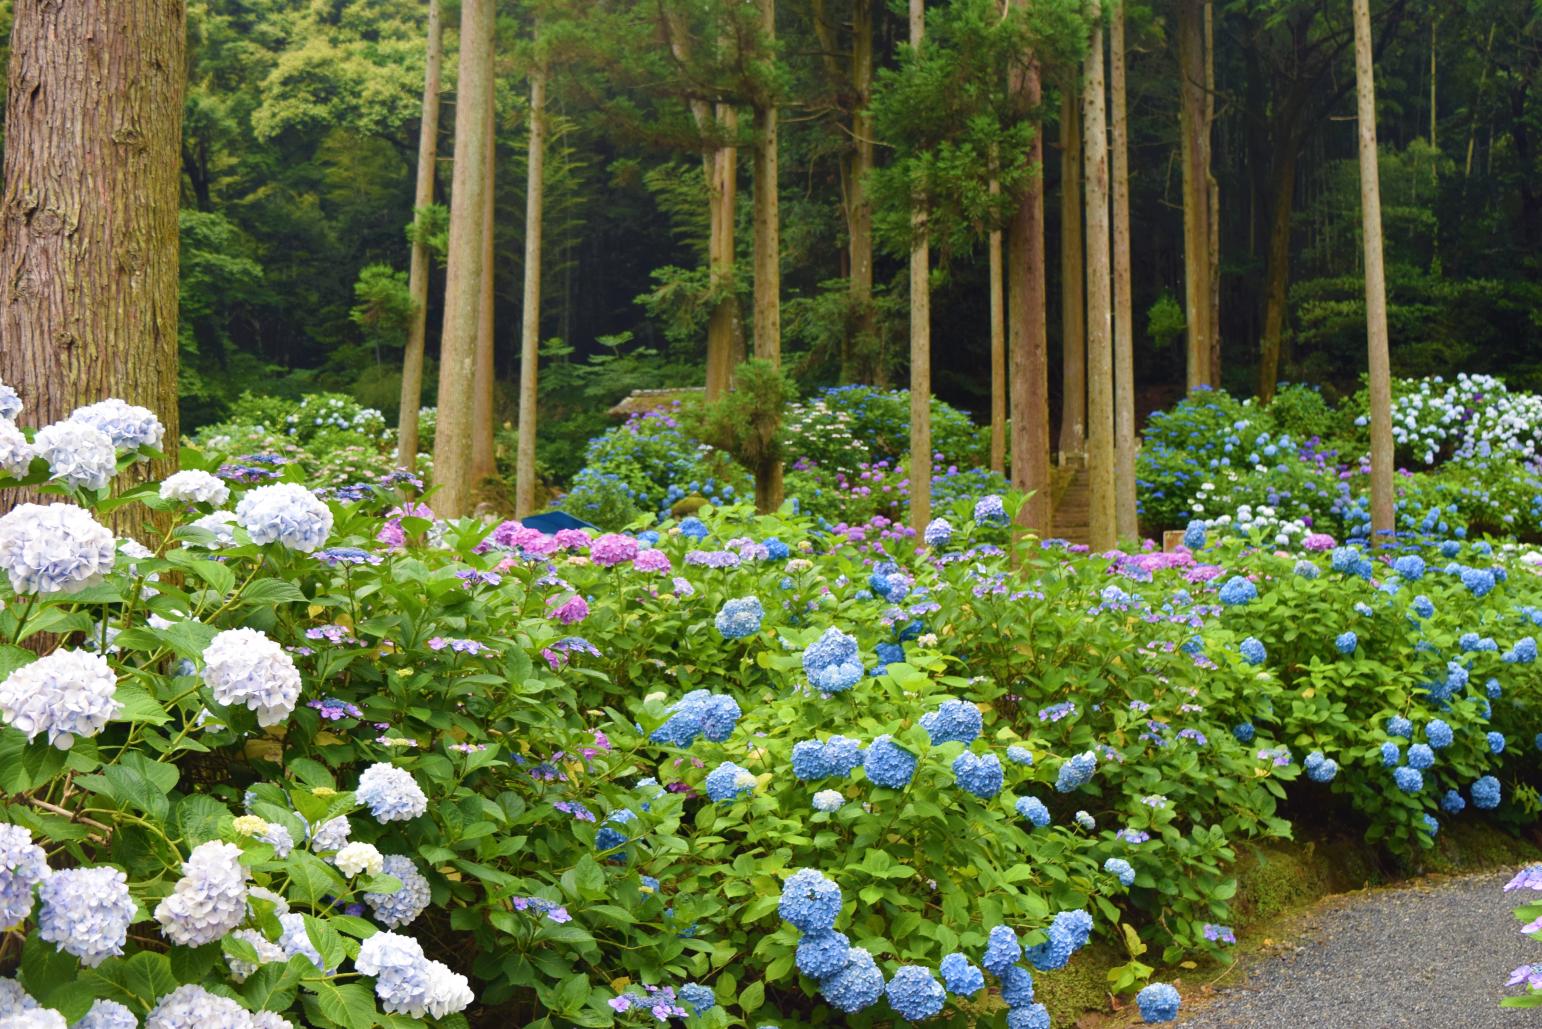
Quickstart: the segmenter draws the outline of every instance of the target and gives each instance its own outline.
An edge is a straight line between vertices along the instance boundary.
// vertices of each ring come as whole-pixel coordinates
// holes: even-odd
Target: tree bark
[[[1043,157],[1042,122],[1038,112],[1043,99],[1040,68],[1032,54],[1024,54],[1023,66],[1013,71],[1013,91],[1020,109],[1039,123],[1028,154],[1031,173],[1008,229],[1008,295],[1012,428],[1011,458],[1013,487],[1028,494],[1018,513],[1018,526],[1044,536],[1049,531],[1051,518],[1047,335],[1042,161]],[[1029,0],[1010,0],[1015,10],[1027,10]]]
[[[544,63],[537,63],[530,72],[530,131],[527,163],[528,167],[523,297],[522,301],[519,411],[516,474],[516,517],[523,518],[536,511],[536,449],[538,406],[538,376],[543,217],[547,69]]]
[[[459,62],[445,308],[438,391],[438,408],[434,454],[435,510],[441,517],[456,518],[469,513],[472,495],[471,464],[472,406],[466,400],[473,395],[483,268],[482,225],[486,184],[483,162],[486,145],[485,111],[492,98],[491,48],[486,44],[493,32],[493,0],[462,0]]]
[[[1221,351],[1222,347],[1220,313],[1221,303],[1220,259],[1220,204],[1218,179],[1214,172],[1213,145],[1213,127],[1215,118],[1214,3],[1206,0],[1204,12],[1205,70],[1205,100],[1203,134],[1207,151],[1205,163],[1207,205],[1209,316],[1210,342],[1208,366],[1208,380],[1211,388],[1221,388]]]
[[[496,167],[496,123],[495,100],[487,105],[485,116],[486,142],[484,164],[486,178],[482,226],[483,265],[484,271],[479,312],[475,385],[472,419],[471,476],[474,490],[480,492],[487,481],[497,477],[495,442],[495,394],[496,374],[495,347],[494,242]]]
[[[1373,543],[1394,531],[1393,452],[1386,298],[1381,217],[1371,30],[1368,0],[1353,0],[1355,39],[1358,135],[1365,276],[1371,428],[1371,506]]]
[[[1292,145],[1279,154],[1272,190],[1273,204],[1267,248],[1263,329],[1260,344],[1260,357],[1257,393],[1265,404],[1273,398],[1278,380],[1278,371],[1288,298],[1289,262],[1295,176],[1297,163],[1296,147]]]
[[[1004,310],[1002,232],[993,227],[988,234],[989,267],[990,351],[991,383],[990,468],[1000,474],[1005,470],[1007,403],[1005,314]],[[993,175],[989,183],[989,191],[993,198],[1000,195],[1000,183]]]
[[[1063,91],[1060,126],[1061,176],[1062,412],[1058,449],[1063,463],[1068,456],[1080,458],[1086,453],[1086,407],[1087,397],[1085,284],[1086,280],[1083,228],[1082,177],[1083,173],[1082,134],[1077,75],[1067,75]]]
[[[919,539],[931,517],[930,488],[932,457],[930,425],[931,370],[930,337],[930,264],[925,208],[918,197],[912,212],[913,237],[910,254],[909,288],[910,312],[910,438],[909,484],[910,524]],[[911,47],[918,55],[924,40],[925,20],[924,0],[909,0],[909,34]]]
[[[1102,25],[1094,25],[1085,67],[1083,102],[1086,232],[1088,400],[1088,472],[1090,479],[1090,544],[1094,552],[1111,550],[1117,543],[1115,499],[1112,298],[1109,205],[1108,133],[1105,100]]]
[[[875,163],[875,145],[869,106],[873,71],[873,21],[872,0],[854,0],[851,81],[854,104],[851,121],[853,148],[849,156],[847,180],[847,222],[849,242],[849,295],[854,314],[854,338],[848,342],[848,349],[857,351],[843,363],[842,381],[870,381],[880,377],[875,365],[882,363],[872,296],[873,282],[873,235],[871,203],[865,182]]]
[[[1185,301],[1188,338],[1186,372],[1188,389],[1210,384],[1211,327],[1210,322],[1211,299],[1209,249],[1209,143],[1205,115],[1204,0],[1178,0],[1177,21],[1185,254]]]
[[[754,176],[754,352],[756,357],[780,367],[780,250],[778,112],[776,97],[764,95],[756,99],[756,142]],[[762,513],[771,513],[781,506],[782,498],[782,465],[778,461],[767,463],[756,469],[756,507]],[[767,60],[775,59],[775,0],[757,0],[761,17],[761,32]]]
[[[734,368],[742,358],[738,325],[738,301],[732,289],[735,258],[735,212],[737,185],[737,147],[720,145],[708,159],[709,212],[709,280],[721,293],[711,312],[708,325],[706,391],[708,400],[715,400],[732,388]],[[718,104],[714,115],[717,127],[724,136],[730,136],[737,129],[737,112],[730,104]]]
[[[1112,104],[1113,306],[1115,397],[1115,507],[1117,536],[1122,542],[1139,538],[1136,480],[1136,439],[1134,390],[1132,287],[1125,38],[1125,0],[1116,0],[1112,8],[1110,26],[1110,88]]]
[[[404,355],[399,421],[398,466],[415,471],[419,445],[419,411],[421,400],[431,260],[427,245],[415,231],[410,256],[409,288],[413,309]],[[442,73],[442,24],[440,0],[430,0],[428,14],[426,68],[420,125],[418,163],[414,204],[414,220],[433,203],[440,107],[439,97]]]
[[[153,410],[165,425],[167,458],[136,469],[135,478],[161,476],[175,468],[178,438],[178,214],[185,59],[185,6],[181,0],[19,0],[13,12],[4,149],[4,218],[0,230],[0,265],[4,276],[0,299],[0,378],[16,388],[25,405],[20,420],[36,427],[64,418],[78,406],[114,396]]]

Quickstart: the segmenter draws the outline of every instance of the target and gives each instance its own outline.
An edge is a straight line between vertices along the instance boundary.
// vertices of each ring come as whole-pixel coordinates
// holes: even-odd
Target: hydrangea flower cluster
[[[1063,762],[1057,773],[1056,790],[1061,793],[1071,793],[1090,782],[1098,764],[1095,752],[1087,751],[1072,757]]]
[[[291,657],[280,645],[255,628],[237,628],[223,631],[215,635],[203,653],[203,678],[218,703],[228,707],[245,706],[256,713],[258,724],[265,727],[283,723],[293,711],[298,701],[302,684],[300,674]]]
[[[827,694],[839,693],[850,689],[863,677],[864,669],[860,659],[856,640],[832,626],[803,652],[802,665],[811,683],[818,689]]]
[[[711,771],[705,779],[705,789],[710,800],[720,803],[729,802],[737,799],[744,794],[753,792],[756,786],[756,777],[746,769],[730,761],[724,761]]]
[[[63,751],[71,748],[76,739],[94,737],[122,710],[123,704],[115,698],[117,683],[113,669],[102,656],[77,650],[60,649],[14,671],[0,684],[0,717],[31,739],[46,733],[50,744]]]
[[[57,870],[43,880],[39,888],[40,908],[38,921],[40,937],[78,958],[86,967],[95,967],[108,958],[121,955],[136,908],[123,871],[105,866]]]
[[[229,488],[223,480],[208,472],[200,470],[185,470],[174,473],[161,482],[158,492],[162,499],[190,504],[209,504],[217,506],[222,505],[228,501],[230,494]]]
[[[918,761],[917,756],[894,741],[890,735],[884,734],[874,739],[863,755],[863,767],[868,780],[877,786],[893,789],[903,789],[908,786],[914,774]]]
[[[764,616],[764,610],[759,599],[754,595],[728,600],[716,616],[715,623],[717,629],[724,639],[731,640],[749,637],[759,632]]]
[[[19,505],[0,518],[0,568],[6,572],[13,590],[19,594],[44,594],[72,592],[97,583],[112,569],[116,556],[116,541],[111,531],[97,522],[87,511],[74,505],[62,503],[42,505],[28,503]]]
[[[4,822],[0,827],[0,925],[12,926],[29,916],[34,906],[34,888],[50,875],[44,850],[33,842],[31,830]]]
[[[235,845],[216,841],[208,841],[196,847],[182,867],[183,876],[176,884],[172,893],[160,902],[154,913],[163,934],[174,943],[195,947],[216,941],[235,929],[245,917],[247,896],[247,871],[240,863],[241,849]]]
[[[954,741],[969,744],[981,734],[983,724],[982,715],[977,705],[951,698],[943,701],[937,710],[929,712],[921,716],[919,723],[927,732],[933,745]]]
[[[994,754],[978,755],[970,751],[963,751],[953,762],[952,769],[958,786],[965,791],[983,799],[990,799],[1000,792],[1004,784],[1004,771],[1000,759]]]
[[[384,762],[377,762],[361,773],[355,793],[356,799],[369,807],[373,816],[381,823],[409,820],[420,816],[427,811],[427,798],[410,773]]]
[[[1137,1003],[1142,1017],[1145,1022],[1153,1024],[1175,1021],[1180,1007],[1181,997],[1177,990],[1169,984],[1161,983],[1153,983],[1143,988],[1137,995]]]
[[[130,404],[118,398],[110,398],[103,401],[78,408],[69,416],[68,422],[94,428],[106,435],[117,450],[160,449],[165,433],[164,427],[155,414],[146,408]]]
[[[865,760],[858,741],[837,734],[824,741],[810,740],[800,741],[794,745],[791,757],[792,770],[796,778],[805,781],[815,781],[826,778],[847,776]]]
[[[462,1010],[474,999],[465,976],[455,973],[442,963],[428,960],[416,940],[387,930],[363,940],[354,963],[357,972],[375,977],[376,996],[385,1012],[420,1017],[427,1014],[438,1019]]]
[[[333,517],[330,509],[309,490],[299,484],[283,482],[260,486],[245,494],[238,503],[235,512],[238,523],[246,530],[253,542],[262,545],[277,542],[290,549],[310,553],[323,547],[333,528]]]
[[[668,719],[650,734],[649,738],[653,743],[667,744],[683,748],[691,746],[699,735],[714,743],[723,743],[729,739],[742,713],[736,700],[726,694],[713,694],[706,690],[694,690],[685,695],[671,707]]]
[[[76,489],[93,491],[105,489],[116,474],[117,452],[111,438],[99,429],[84,423],[65,421],[51,424],[38,430],[33,439],[33,452],[48,462],[51,479]]]
[[[371,909],[377,921],[393,929],[409,924],[418,918],[430,902],[431,894],[428,882],[410,858],[394,854],[383,857],[382,872],[399,880],[403,885],[393,893],[364,893],[364,899]]]

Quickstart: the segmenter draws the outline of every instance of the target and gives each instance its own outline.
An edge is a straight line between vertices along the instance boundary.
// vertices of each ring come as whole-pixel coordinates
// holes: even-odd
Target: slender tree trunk
[[[1288,296],[1291,227],[1297,160],[1297,143],[1293,138],[1278,156],[1278,162],[1273,181],[1273,204],[1267,248],[1265,271],[1265,299],[1257,391],[1261,400],[1267,403],[1273,398],[1277,383]]]
[[[1185,300],[1187,323],[1187,384],[1190,389],[1210,383],[1211,327],[1210,323],[1211,293],[1209,278],[1209,145],[1205,114],[1206,96],[1205,87],[1204,0],[1179,0],[1177,10],[1180,116],[1183,183],[1185,260]]]
[[[757,99],[755,116],[757,133],[754,176],[754,355],[779,367],[781,358],[780,321],[780,238],[779,193],[778,115],[776,97],[764,96]],[[762,513],[770,513],[780,507],[782,500],[782,467],[779,461],[764,463],[756,469],[756,507]],[[773,59],[775,51],[775,0],[757,0],[761,17],[761,31],[768,59]]]
[[[1112,8],[1110,26],[1110,88],[1112,104],[1113,296],[1114,366],[1115,384],[1115,505],[1117,537],[1122,541],[1138,539],[1139,533],[1136,481],[1136,443],[1133,356],[1132,270],[1131,265],[1127,106],[1126,102],[1125,1],[1116,0]]]
[[[854,312],[855,338],[847,344],[858,353],[844,364],[843,381],[872,381],[879,378],[874,366],[879,361],[876,319],[872,298],[873,276],[873,238],[871,202],[867,192],[866,180],[875,162],[873,130],[869,106],[873,69],[873,21],[872,0],[854,0],[851,81],[854,105],[851,126],[853,141],[847,178],[847,222],[849,241],[849,287],[851,304]]]
[[[486,138],[484,211],[482,229],[483,263],[484,270],[478,328],[475,392],[473,397],[471,468],[473,490],[480,491],[487,480],[497,478],[495,443],[495,392],[496,370],[495,353],[494,238],[496,173],[495,104],[490,102],[486,110]]]
[[[735,261],[734,227],[737,179],[737,147],[720,145],[710,157],[709,174],[710,217],[709,264],[711,282],[721,293],[709,317],[706,386],[708,400],[714,400],[731,389],[734,369],[742,357],[738,327],[738,301],[732,287]],[[737,129],[737,112],[730,104],[718,104],[714,115],[719,131],[727,137]]]
[[[1394,530],[1393,453],[1386,298],[1381,219],[1371,28],[1368,0],[1353,0],[1355,39],[1358,132],[1365,275],[1371,427],[1372,543]]]
[[[1029,494],[1018,512],[1018,525],[1041,536],[1050,530],[1051,517],[1047,334],[1042,160],[1043,156],[1042,125],[1039,110],[1042,100],[1040,67],[1032,54],[1026,54],[1021,68],[1013,70],[1013,89],[1020,109],[1038,122],[1028,157],[1032,172],[1008,229],[1008,294],[1012,429],[1011,458],[1013,487]],[[1030,0],[1010,0],[1015,10],[1026,11]]]
[[[539,61],[530,71],[530,131],[527,163],[528,167],[523,298],[522,303],[520,387],[516,481],[516,517],[524,518],[536,510],[536,443],[538,431],[538,376],[543,218],[547,67]]]
[[[472,406],[465,400],[473,395],[483,268],[482,225],[486,177],[482,164],[485,153],[485,111],[492,94],[491,50],[486,44],[494,27],[492,0],[461,0],[460,54],[455,126],[455,159],[453,168],[445,311],[438,390],[438,409],[434,455],[435,511],[443,517],[456,518],[469,512],[472,496],[471,464]]]
[[[1221,387],[1221,350],[1222,346],[1220,314],[1221,305],[1219,183],[1214,171],[1213,142],[1213,128],[1215,119],[1214,4],[1207,0],[1204,12],[1205,66],[1205,108],[1203,134],[1207,149],[1206,164],[1207,201],[1209,314],[1210,344],[1208,373],[1210,385],[1215,389]]]
[[[4,218],[0,225],[0,261],[6,286],[0,294],[0,376],[17,390],[25,405],[20,420],[36,427],[64,418],[80,405],[116,396],[154,411],[164,424],[167,459],[137,467],[133,477],[164,475],[175,467],[178,441],[178,213],[185,58],[185,5],[179,0],[79,0],[69,3],[22,0],[15,5],[10,57],[4,152]]]
[[[414,232],[410,261],[409,286],[413,309],[404,356],[399,425],[398,466],[412,471],[416,467],[419,444],[419,411],[421,400],[431,260],[427,244]],[[420,126],[414,221],[433,203],[440,105],[439,100],[442,69],[442,25],[440,0],[429,0],[426,67]]]
[[[1086,58],[1083,99],[1086,230],[1088,390],[1088,469],[1090,480],[1090,545],[1095,552],[1110,550],[1117,544],[1115,497],[1115,430],[1109,192],[1108,130],[1105,101],[1102,24],[1093,27],[1090,49]]]
[[[1494,38],[1497,28],[1497,21],[1490,26],[1485,47],[1482,68],[1469,122],[1469,131],[1464,168],[1464,190],[1466,179],[1470,179],[1473,167],[1478,126],[1479,109],[1485,98],[1487,82]]]
[[[1075,74],[1067,76],[1063,90],[1060,125],[1061,181],[1062,406],[1062,415],[1058,446],[1062,462],[1068,457],[1080,457],[1086,454],[1086,404],[1087,400],[1085,270],[1082,187],[1083,163],[1083,140],[1078,96],[1080,85]]]
[[[1437,158],[1433,166],[1438,168],[1438,156],[1437,61],[1437,43],[1438,13],[1432,13],[1430,29],[1429,65],[1430,69],[1429,98],[1429,140],[1432,150],[1437,151]]]
[[[925,210],[918,197],[912,213],[913,237],[910,254],[910,439],[909,488],[910,522],[919,539],[931,517],[930,487],[932,459],[930,424],[931,373],[930,332],[930,263]],[[909,0],[909,34],[911,47],[918,55],[924,39],[925,21],[924,0]]]
[[[999,473],[1005,471],[1007,409],[1006,340],[1003,281],[1002,232],[994,227],[989,233],[988,242],[989,255],[991,394],[990,468]],[[1000,195],[1000,183],[993,175],[989,183],[989,192],[993,198]]]

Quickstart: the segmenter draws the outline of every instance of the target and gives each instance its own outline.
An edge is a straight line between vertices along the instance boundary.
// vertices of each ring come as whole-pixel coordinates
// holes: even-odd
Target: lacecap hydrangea
[[[329,508],[309,490],[298,484],[285,482],[261,486],[244,495],[236,506],[236,518],[241,527],[245,529],[254,543],[261,545],[277,542],[290,549],[308,553],[322,548],[333,528],[333,517]]]
[[[116,541],[111,531],[97,522],[87,511],[74,505],[62,503],[42,505],[28,503],[19,505],[0,518],[0,567],[6,572],[13,590],[19,594],[68,593],[97,583],[112,569],[116,558]]]
[[[116,677],[110,665],[100,656],[83,651],[62,649],[16,669],[0,685],[0,716],[30,740],[44,733],[57,749],[69,749],[77,738],[87,738],[96,736],[124,706],[115,698]]]
[[[376,762],[361,774],[355,793],[356,799],[369,807],[373,816],[381,823],[411,820],[427,811],[427,798],[410,773],[384,762]]]
[[[803,667],[811,682],[817,689],[828,694],[846,691],[862,679],[865,670],[860,660],[856,639],[831,626],[806,649],[802,658]]]
[[[266,727],[283,723],[295,708],[301,691],[301,676],[290,655],[277,643],[258,630],[244,627],[222,631],[215,635],[203,653],[203,678],[218,703],[228,707],[244,706],[255,712],[259,725]]]

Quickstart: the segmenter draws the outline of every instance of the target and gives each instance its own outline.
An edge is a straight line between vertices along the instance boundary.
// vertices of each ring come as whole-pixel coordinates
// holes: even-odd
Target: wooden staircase
[[[1052,506],[1051,536],[1079,544],[1087,544],[1090,540],[1090,488],[1084,455],[1061,455],[1059,464],[1054,467],[1051,474]]]

